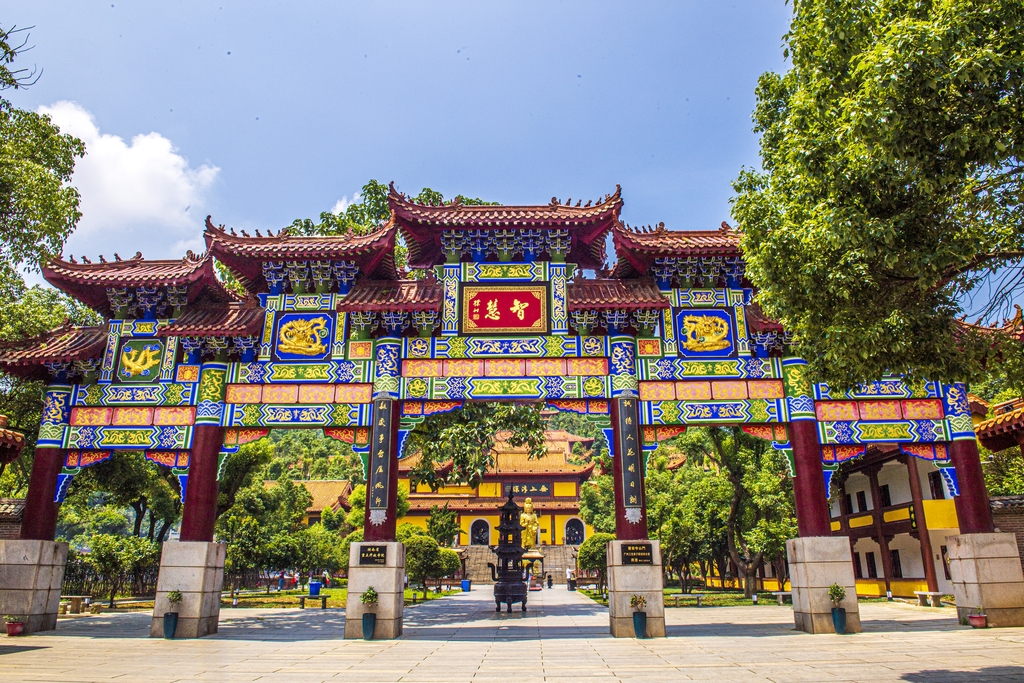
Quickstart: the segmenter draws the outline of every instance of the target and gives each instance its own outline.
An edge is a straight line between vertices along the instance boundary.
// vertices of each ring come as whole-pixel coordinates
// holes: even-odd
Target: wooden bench
[[[696,607],[701,607],[703,606],[702,602],[705,596],[704,594],[692,594],[676,594],[672,595],[675,607],[680,607],[679,603],[681,598],[696,598]]]
[[[88,595],[82,595],[76,596],[66,595],[59,598],[62,600],[70,600],[70,614],[81,614],[83,603],[88,604],[92,597]]]
[[[306,599],[310,599],[314,601],[318,599],[321,601],[321,609],[326,609],[326,604],[328,597],[325,593],[320,595],[303,595],[297,596],[299,601],[299,605],[300,609],[304,609]]]
[[[781,606],[785,604],[785,600],[788,596],[792,604],[792,592],[782,591],[776,591],[771,593],[771,594],[777,598],[778,604]]]
[[[919,606],[928,606],[929,600],[932,607],[942,607],[941,599],[944,594],[941,592],[919,591],[914,591],[914,593],[917,597]]]

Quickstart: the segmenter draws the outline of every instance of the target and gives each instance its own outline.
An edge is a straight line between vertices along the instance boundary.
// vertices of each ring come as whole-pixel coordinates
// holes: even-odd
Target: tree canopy
[[[794,67],[785,74],[767,73],[759,79],[754,123],[761,136],[762,171],[744,170],[735,183],[734,216],[740,222],[749,277],[760,288],[759,299],[767,313],[782,321],[819,379],[845,388],[890,372],[946,381],[973,380],[981,375],[986,359],[997,353],[1013,361],[1016,383],[1024,379],[1019,347],[1004,348],[989,337],[962,331],[954,320],[968,312],[996,323],[1023,285],[1024,235],[1021,211],[1024,139],[1024,6],[1017,0],[887,0],[798,0],[785,42]]]

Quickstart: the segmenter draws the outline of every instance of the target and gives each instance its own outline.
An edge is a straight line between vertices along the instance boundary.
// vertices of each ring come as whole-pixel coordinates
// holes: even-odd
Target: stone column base
[[[357,542],[351,544],[348,574],[348,591],[344,639],[362,639],[362,615],[370,611],[377,615],[374,639],[396,639],[402,635],[404,604],[405,548],[401,542]],[[384,564],[360,564],[360,547],[384,548]],[[363,592],[372,586],[378,594],[377,605],[363,605],[360,599]]]
[[[167,542],[163,544],[150,637],[163,637],[163,613],[176,611],[179,615],[175,638],[197,638],[218,632],[218,626],[226,546],[220,543],[208,542]],[[174,590],[181,591],[183,601],[173,606],[167,599],[167,594]]]
[[[0,616],[6,615],[24,617],[26,633],[55,630],[68,549],[68,543],[40,540],[0,540]]]
[[[635,637],[633,622],[633,610],[630,605],[632,595],[641,595],[646,599],[647,637],[666,637],[665,623],[662,563],[659,541],[610,541],[607,546],[610,632],[613,637],[630,638]],[[622,545],[637,546],[641,544],[650,544],[653,564],[623,564]]]
[[[846,609],[846,633],[861,633],[861,628],[851,550],[848,537],[807,537],[788,540],[787,545],[795,625],[797,629],[810,633],[835,633],[831,612],[833,605],[828,595],[828,588],[836,582],[846,590],[846,597],[840,606]]]
[[[965,622],[968,615],[977,614],[980,608],[987,616],[988,625],[994,627],[1024,626],[1024,575],[1014,533],[979,533],[950,536],[946,538],[958,617]]]

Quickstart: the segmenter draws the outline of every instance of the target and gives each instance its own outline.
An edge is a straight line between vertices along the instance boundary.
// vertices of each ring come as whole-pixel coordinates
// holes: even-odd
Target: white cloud
[[[345,212],[349,205],[360,203],[361,198],[360,193],[356,191],[351,201],[345,196],[338,200],[331,209],[331,213],[335,215],[339,215]]]
[[[119,136],[101,133],[93,115],[75,102],[60,101],[52,105],[39,107],[39,113],[49,114],[62,131],[80,138],[86,144],[86,156],[77,162],[72,183],[80,192],[82,217],[76,230],[67,243],[65,253],[86,254],[92,258],[101,252],[109,256],[117,249],[124,257],[142,249],[147,258],[174,258],[182,256],[186,248],[202,250],[203,205],[220,169],[206,164],[193,169],[169,139],[156,132],[135,135],[129,144]]]

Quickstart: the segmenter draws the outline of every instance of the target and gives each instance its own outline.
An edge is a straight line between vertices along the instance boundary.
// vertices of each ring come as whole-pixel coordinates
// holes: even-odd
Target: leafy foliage
[[[427,530],[430,536],[434,538],[440,546],[447,548],[453,546],[462,532],[457,521],[457,511],[448,509],[448,501],[444,506],[432,505],[427,523]]]
[[[157,566],[159,555],[159,546],[151,541],[135,537],[124,537],[101,534],[90,539],[90,551],[85,560],[107,579],[109,591],[109,607],[114,608],[114,600],[128,574]]]
[[[531,457],[542,457],[546,452],[543,423],[539,405],[507,403],[470,402],[460,410],[428,417],[411,432],[406,442],[406,454],[420,452],[422,456],[410,473],[410,482],[427,484],[434,492],[444,484],[462,484],[477,486],[494,461],[495,434],[499,431],[511,432],[506,439],[511,446],[529,446]],[[440,467],[450,461],[451,468]]]
[[[349,501],[351,508],[347,518],[348,525],[352,528],[362,528],[365,520],[366,502],[366,491],[365,484],[360,484],[355,487],[349,495]],[[408,498],[408,493],[403,487],[399,487],[397,498],[397,519],[402,519],[408,512],[410,506]]]
[[[581,544],[578,551],[577,562],[580,569],[588,571],[598,571],[600,579],[600,589],[605,585],[607,573],[607,544],[615,539],[614,535],[610,533],[599,532],[592,535]]]
[[[1018,0],[943,0],[939,2],[848,0],[800,0],[786,40],[794,67],[786,74],[765,73],[758,83],[755,130],[761,134],[762,172],[746,170],[738,177],[733,215],[741,222],[748,270],[767,313],[783,321],[817,378],[843,388],[893,372],[920,378],[955,381],[979,379],[985,361],[999,354],[1012,363],[1012,380],[1019,385],[1024,378],[1020,346],[1005,347],[977,334],[957,333],[956,316],[979,309],[990,321],[1020,292],[1024,236],[1021,206],[1024,139],[1024,8]]]
[[[614,479],[610,473],[593,476],[580,487],[580,515],[595,531],[605,533],[615,533]]]
[[[411,582],[420,584],[426,598],[426,579],[437,576],[441,570],[441,550],[434,539],[426,535],[414,535],[404,541],[406,553],[406,571]]]

